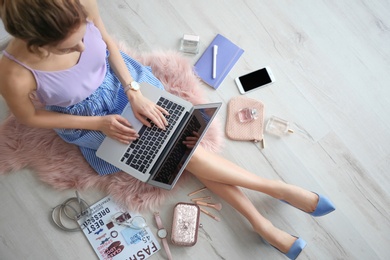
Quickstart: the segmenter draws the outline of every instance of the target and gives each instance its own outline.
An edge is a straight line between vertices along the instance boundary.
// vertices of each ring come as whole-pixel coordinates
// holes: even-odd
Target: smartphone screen
[[[271,76],[268,72],[266,68],[262,68],[262,69],[257,70],[248,74],[238,77],[238,79],[240,82],[244,91],[247,92],[256,89],[256,88],[273,82]]]

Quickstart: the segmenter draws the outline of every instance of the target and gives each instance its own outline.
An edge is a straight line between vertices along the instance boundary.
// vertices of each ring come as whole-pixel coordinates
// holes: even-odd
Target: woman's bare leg
[[[194,154],[186,168],[188,170],[200,179],[208,180],[219,183],[242,187],[262,192],[280,200],[284,200],[296,207],[301,209],[306,212],[313,212],[317,206],[318,200],[318,196],[312,192],[306,190],[302,188],[279,181],[266,179],[256,175],[223,158],[216,154],[209,152],[200,146],[198,146]]]
[[[256,232],[267,241],[272,245],[277,248],[284,253],[287,253],[296,239],[296,238],[285,232],[273,226],[273,224],[267,219],[262,216],[247,197],[238,187],[226,184],[224,184],[208,180],[202,178],[198,178],[208,189],[223,199],[244,216],[251,224],[255,232]]]

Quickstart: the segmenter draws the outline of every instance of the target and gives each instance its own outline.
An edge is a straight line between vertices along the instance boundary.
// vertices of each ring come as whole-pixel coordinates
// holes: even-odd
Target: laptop
[[[195,105],[166,91],[157,88],[147,83],[141,83],[142,94],[168,111],[170,115],[167,117],[168,125],[165,131],[158,128],[152,122],[152,127],[146,127],[140,121],[136,119],[128,103],[121,115],[127,119],[138,133],[140,137],[128,145],[119,142],[108,137],[105,138],[96,153],[97,156],[143,182],[168,190],[172,189],[183,172],[197,146],[200,142],[216,115],[222,104],[222,102],[198,105]],[[196,137],[193,145],[189,148],[182,143],[189,136]]]

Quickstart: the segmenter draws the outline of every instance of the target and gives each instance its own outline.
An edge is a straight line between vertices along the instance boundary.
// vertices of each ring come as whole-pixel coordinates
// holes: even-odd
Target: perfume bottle
[[[293,133],[293,130],[289,128],[290,124],[289,122],[283,119],[279,118],[275,116],[271,116],[266,125],[266,132],[278,136],[282,136],[288,133]]]
[[[241,123],[246,123],[257,119],[258,117],[257,109],[255,108],[243,108],[238,111],[238,118]]]
[[[200,37],[195,35],[192,35],[184,34],[182,40],[181,38],[180,51],[182,52],[192,54],[197,54],[199,51],[200,40],[199,42]]]

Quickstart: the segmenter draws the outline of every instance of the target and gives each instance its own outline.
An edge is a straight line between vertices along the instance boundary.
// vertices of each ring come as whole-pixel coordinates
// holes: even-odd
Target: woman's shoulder
[[[3,54],[0,60],[0,92],[3,96],[7,93],[28,93],[35,89],[36,85],[35,80],[31,72],[25,68],[14,61],[10,59]]]
[[[83,5],[87,12],[89,16],[91,15],[91,11],[92,13],[97,6],[97,4],[96,0],[80,0],[80,3]],[[88,17],[90,18],[92,17]]]
[[[26,44],[22,41],[18,39],[14,38],[12,38],[7,45],[4,50],[2,54],[3,54],[3,59],[1,59],[7,61],[11,61],[14,59],[23,63],[24,63],[29,60],[34,56],[31,52],[27,50],[27,48]]]
[[[96,1],[97,0],[80,0],[80,2],[84,7],[86,10],[88,14],[88,20],[92,21],[92,22],[96,20],[98,18],[99,14],[98,5]]]

